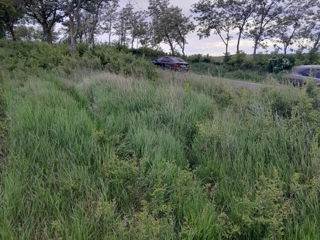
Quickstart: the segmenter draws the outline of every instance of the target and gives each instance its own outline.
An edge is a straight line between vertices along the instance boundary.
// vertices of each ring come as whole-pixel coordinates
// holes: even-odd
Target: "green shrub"
[[[207,63],[215,63],[214,57],[209,56],[209,54],[205,55],[198,54],[194,55],[193,55],[186,57],[186,60],[190,62],[191,63],[202,63],[200,62]]]
[[[286,198],[283,188],[284,183],[280,179],[276,170],[275,169],[272,178],[260,177],[255,186],[252,196],[245,195],[242,199],[236,200],[237,202],[235,212],[236,215],[239,219],[240,225],[235,227],[240,229],[240,234],[249,239],[255,238],[256,239],[281,239],[285,234],[285,225],[290,216],[294,214],[293,208],[290,200]],[[235,237],[239,234],[236,230]]]
[[[274,55],[273,57],[268,60],[268,71],[272,73],[278,73],[287,70],[291,69],[293,65],[289,60],[287,57],[280,55]]]
[[[245,62],[250,62],[247,59],[247,57],[245,53],[242,52],[237,54],[233,56],[232,56],[228,63],[230,65],[234,68],[239,69],[239,68],[243,68]]]
[[[96,46],[92,55],[84,48],[74,56],[70,56],[65,45],[48,46],[48,51],[54,55],[46,66],[42,57],[47,46],[42,44],[26,44],[27,51],[18,43],[0,42],[0,55],[0,60],[7,59],[0,67],[1,107],[5,102],[5,133],[8,128],[8,138],[4,138],[9,153],[0,168],[0,238],[9,239],[219,239],[317,239],[319,235],[320,216],[319,203],[320,183],[319,179],[320,135],[319,90],[312,81],[303,90],[285,86],[250,89],[231,87],[213,78],[179,73],[163,72],[162,81],[151,81],[155,70],[146,60],[110,46]],[[244,77],[248,70],[234,70],[233,66],[196,62],[197,67],[228,77],[230,70]],[[105,69],[122,76],[98,71]],[[4,125],[0,122],[0,141]],[[260,62],[264,63],[269,56],[263,56]],[[60,74],[63,68],[70,74]],[[73,69],[81,66],[84,70]]]
[[[153,60],[161,57],[164,56],[168,55],[168,54],[160,50],[155,50],[150,48],[146,48],[147,47],[143,48],[135,49],[130,49],[129,52],[131,52],[134,56],[139,57],[143,57],[149,60]]]
[[[320,55],[316,49],[312,49],[307,55],[307,58],[305,64],[310,64],[308,65],[315,64],[313,65],[318,64],[320,63]]]
[[[70,56],[67,45],[57,44],[59,45],[52,45],[45,43],[17,42],[1,41],[0,56],[4,64],[3,67],[12,72],[14,71],[21,70],[30,73],[36,73],[40,70],[44,70],[48,71],[58,69],[70,75],[75,69],[107,70],[111,72],[124,74],[124,75],[153,80],[156,80],[158,76],[155,68],[151,62],[143,58],[139,58],[137,59],[127,51],[115,47],[111,47],[106,45],[96,46],[92,55],[88,53],[86,44],[79,44],[77,47],[77,54],[74,56]]]
[[[77,46],[77,51],[79,56],[82,57],[87,51],[88,53],[88,45],[83,43],[79,43]]]
[[[293,109],[297,104],[299,100],[297,99],[291,99],[289,96],[282,93],[278,91],[274,91],[271,96],[271,105],[272,113],[279,116],[289,118],[291,117]]]

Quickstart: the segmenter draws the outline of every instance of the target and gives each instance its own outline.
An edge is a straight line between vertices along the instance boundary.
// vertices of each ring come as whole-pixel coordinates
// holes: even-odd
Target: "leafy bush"
[[[207,53],[207,55],[195,54],[197,55],[192,55],[187,57],[186,60],[190,62],[191,63],[202,63],[200,62],[207,63],[213,63],[215,62],[214,57],[209,56]]]
[[[268,71],[274,73],[278,73],[287,70],[291,69],[293,65],[289,60],[287,57],[280,55],[274,55],[273,57],[268,60]]]
[[[77,47],[77,54],[74,56],[70,56],[67,45],[60,44],[58,45],[52,45],[45,43],[35,43],[0,41],[0,60],[4,62],[4,67],[10,71],[19,70],[31,73],[31,72],[35,73],[42,69],[43,70],[61,70],[68,74],[77,69],[107,70],[111,72],[124,74],[125,75],[153,80],[157,79],[157,71],[151,62],[143,58],[136,59],[134,56],[126,51],[105,45],[95,47],[93,54],[89,54],[87,48],[87,44],[79,44]]]
[[[149,48],[140,48],[138,49],[130,49],[129,52],[131,52],[134,56],[139,57],[143,57],[149,60],[153,60],[161,57],[166,55],[168,54],[160,50],[156,50]]]
[[[26,46],[33,54],[29,56],[33,66],[25,68],[15,54],[19,53],[22,59],[28,60],[29,55],[17,44],[18,51],[11,47],[0,48],[0,57],[8,57],[9,61],[0,66],[1,106],[5,104],[5,121],[0,117],[0,141],[4,125],[8,153],[7,158],[0,170],[0,194],[1,198],[0,239],[17,239],[21,236],[26,239],[183,239],[317,239],[319,235],[320,215],[319,203],[320,185],[319,173],[320,137],[320,91],[312,81],[304,89],[297,89],[287,86],[251,90],[224,85],[223,81],[186,74],[162,72],[162,81],[149,81],[146,77],[137,79],[126,75],[146,76],[146,60],[109,46],[97,46],[92,54],[88,53],[85,46],[79,46],[78,52],[81,56],[70,56],[66,45],[48,46],[54,60],[44,68],[42,60],[39,56],[45,45]],[[199,68],[209,67],[227,77],[232,66],[197,62]],[[119,75],[95,71],[77,70],[78,66],[106,69]],[[56,71],[65,68],[71,75],[59,75]],[[240,75],[250,72],[241,70],[233,71]],[[155,68],[150,64],[150,80]],[[264,57],[260,60],[261,64],[270,56]],[[7,66],[13,66],[11,72]]]
[[[275,115],[282,116],[280,117],[290,118],[292,113],[293,109],[297,104],[299,100],[290,98],[291,97],[287,95],[278,91],[273,91],[272,95],[271,96],[271,105],[272,113]]]
[[[255,193],[251,196],[246,196],[241,199],[237,200],[236,216],[241,220],[241,225],[239,226],[241,230],[241,235],[243,235],[250,239],[254,236],[259,239],[279,239],[285,235],[285,225],[288,218],[294,213],[290,201],[287,199],[283,190],[283,183],[280,179],[276,170],[275,169],[272,178],[260,177],[255,186]]]
[[[230,65],[234,68],[239,69],[243,68],[243,67],[247,65],[244,63],[248,62],[246,63],[250,62],[247,58],[246,54],[242,52],[237,54],[233,56],[232,56],[228,63]]]

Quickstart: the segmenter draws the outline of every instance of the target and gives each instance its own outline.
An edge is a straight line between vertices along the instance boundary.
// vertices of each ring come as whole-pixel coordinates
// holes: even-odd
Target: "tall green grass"
[[[133,55],[129,53],[123,52],[114,47],[106,45],[96,46],[91,54],[87,52],[87,47],[82,45],[78,45],[77,51],[72,57],[70,54],[67,45],[62,44],[54,45],[40,42],[36,43],[32,42],[13,42],[1,40],[0,43],[0,61],[2,68],[6,69],[7,71],[19,73],[24,76],[27,74],[36,74],[40,71],[53,71],[58,72],[66,77],[72,73],[80,69],[97,70],[106,70],[118,74],[140,78],[146,78],[150,80],[157,80],[157,73],[155,68],[151,62],[143,58],[137,58]]]
[[[7,119],[9,123],[7,163],[1,172],[0,197],[0,236],[4,239],[317,239],[319,235],[320,215],[319,141],[320,125],[318,118],[320,109],[320,91],[311,83],[303,90],[285,86],[254,89],[235,87],[213,77],[166,72],[160,72],[158,80],[151,81],[146,77],[124,76],[92,69],[73,72],[69,75],[59,72],[43,72],[23,77],[4,70],[2,87]]]
[[[226,64],[220,64],[201,62],[191,63],[191,71],[197,74],[204,74],[215,77],[219,77],[232,79],[236,79],[244,81],[257,82],[268,82],[270,78],[273,78],[280,82],[281,82],[281,74],[273,74],[269,73],[264,69],[260,69],[256,66],[252,65],[247,67],[235,69],[233,67]]]

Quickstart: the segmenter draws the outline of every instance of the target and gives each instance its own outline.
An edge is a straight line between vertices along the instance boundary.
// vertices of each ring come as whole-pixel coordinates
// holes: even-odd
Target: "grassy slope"
[[[1,206],[0,231],[2,239],[237,239],[318,239],[320,216],[319,199],[320,189],[318,136],[320,132],[317,118],[319,93],[317,89],[309,88],[308,92],[285,87],[280,89],[267,88],[253,91],[246,89],[237,89],[208,77],[161,72],[160,80],[153,81],[96,71],[89,72],[79,70],[67,76],[49,72],[23,78],[3,70],[3,84],[7,115],[10,120],[8,165],[1,174],[0,196]]]
[[[191,66],[191,71],[197,74],[203,74],[210,75],[216,77],[220,77],[240,80],[244,81],[257,82],[264,82],[268,83],[274,81],[281,81],[281,77],[280,74],[271,74],[265,71],[266,70],[261,71],[254,69],[255,67],[252,68],[255,70],[245,69],[241,70],[241,69],[229,71],[227,66],[219,65],[211,63],[206,63],[202,62],[200,63],[192,63]]]

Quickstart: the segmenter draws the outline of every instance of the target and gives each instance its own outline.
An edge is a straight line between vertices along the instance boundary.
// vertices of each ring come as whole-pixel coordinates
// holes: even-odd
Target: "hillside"
[[[96,47],[92,54],[88,54],[84,48],[79,47],[75,56],[69,55],[67,46],[38,43],[12,43],[2,41],[0,45],[0,105],[0,164],[0,233],[1,239],[296,239],[315,239],[319,238],[320,216],[319,198],[320,192],[319,158],[320,124],[318,117],[320,113],[320,90],[310,82],[305,89],[296,89],[290,86],[249,88],[229,84],[220,79],[188,73],[184,74],[158,70],[148,61],[106,46]]]

